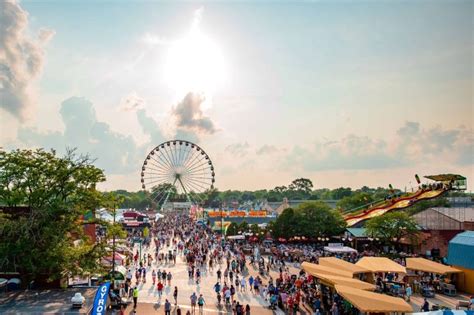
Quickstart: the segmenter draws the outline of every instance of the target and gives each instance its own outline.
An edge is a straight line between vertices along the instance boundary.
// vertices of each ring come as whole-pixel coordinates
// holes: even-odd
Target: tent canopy
[[[398,298],[378,293],[370,292],[347,286],[339,285],[335,286],[337,292],[345,299],[362,312],[379,312],[383,313],[402,312],[413,312],[412,307],[405,301],[401,298]]]
[[[375,285],[352,278],[352,273],[350,272],[325,266],[304,262],[301,265],[304,271],[318,279],[325,284],[332,287],[336,285],[342,285],[349,286],[353,288],[357,288],[363,290],[375,290]]]
[[[350,247],[346,246],[335,247],[331,246],[324,246],[324,251],[327,251],[333,253],[357,253],[357,250],[354,249]]]
[[[395,262],[385,257],[364,257],[358,261],[356,265],[367,269],[373,272],[385,272],[402,273],[406,273],[406,268]]]
[[[340,276],[331,275],[325,274],[316,273],[312,275],[323,283],[331,287],[335,287],[337,285],[341,285],[362,290],[367,290],[371,291],[375,290],[375,285],[357,279]]]
[[[322,257],[320,258],[319,259],[319,265],[320,265],[349,272],[351,272],[353,276],[356,274],[362,273],[366,273],[371,272],[365,268],[335,257]]]
[[[313,275],[320,274],[328,275],[341,276],[349,278],[353,278],[353,274],[350,272],[325,266],[307,262],[303,262],[301,265],[302,269],[309,274]]]
[[[459,273],[463,271],[435,262],[424,258],[406,258],[406,268],[412,270],[420,271],[439,274]]]

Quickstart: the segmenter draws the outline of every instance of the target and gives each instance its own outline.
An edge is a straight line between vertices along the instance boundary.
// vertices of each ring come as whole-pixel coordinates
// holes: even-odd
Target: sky
[[[104,170],[108,180],[99,187],[104,190],[120,189],[139,190],[141,166],[149,151],[164,141],[180,138],[200,144],[214,163],[217,188],[247,190],[266,189],[289,184],[294,178],[310,178],[316,188],[395,186],[408,189],[416,184],[414,176],[454,172],[468,177],[468,189],[472,189],[474,171],[473,58],[473,1],[381,1],[242,2],[38,1],[0,1],[0,146],[5,149],[45,147],[64,152],[68,147],[92,155],[97,166]]]

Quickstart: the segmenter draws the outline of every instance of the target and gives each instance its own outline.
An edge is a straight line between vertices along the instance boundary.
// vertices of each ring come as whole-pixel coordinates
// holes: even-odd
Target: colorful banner
[[[95,297],[92,311],[92,315],[105,315],[106,313],[106,306],[107,298],[110,287],[110,282],[106,282],[100,286],[97,291]]]
[[[207,213],[209,217],[213,218],[218,217],[265,217],[268,215],[267,211],[263,210],[252,210],[247,213],[246,211],[240,210],[235,210],[231,211],[210,211]]]

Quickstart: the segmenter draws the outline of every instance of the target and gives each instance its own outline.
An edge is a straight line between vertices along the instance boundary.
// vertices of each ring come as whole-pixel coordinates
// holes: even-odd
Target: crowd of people
[[[175,213],[171,213],[153,223],[147,240],[141,249],[135,246],[126,261],[127,270],[126,280],[121,289],[122,296],[132,299],[135,310],[139,301],[138,285],[147,283],[147,274],[151,276],[151,287],[159,304],[164,306],[165,313],[169,313],[174,303],[176,314],[181,314],[181,307],[186,306],[186,314],[203,311],[205,306],[209,304],[213,307],[240,315],[251,313],[251,304],[242,302],[242,297],[248,302],[249,294],[259,300],[259,304],[274,310],[278,308],[290,314],[295,314],[303,309],[308,313],[316,314],[329,313],[336,315],[343,314],[358,314],[358,310],[332,290],[319,282],[299,268],[302,261],[318,263],[319,258],[328,254],[315,245],[303,244],[298,245],[282,244],[272,246],[271,251],[264,251],[269,255],[261,255],[255,247],[250,254],[243,249],[248,247],[248,243],[235,240],[223,240],[220,235],[204,224],[198,224],[187,215]],[[179,296],[181,290],[174,282],[173,272],[177,262],[186,266],[189,285],[199,288],[205,276],[208,286],[210,277],[215,277],[211,288],[216,296],[211,301],[198,290],[189,296]],[[354,263],[364,256],[373,256],[378,253],[368,250],[358,253],[338,254],[338,258]],[[376,278],[376,284],[383,292],[387,279]],[[396,257],[395,262],[405,266],[405,260]],[[164,291],[173,292],[172,297],[167,294],[163,297]],[[408,291],[408,301],[412,293],[411,287]],[[131,238],[138,236],[134,234]],[[395,277],[399,275],[388,275]]]

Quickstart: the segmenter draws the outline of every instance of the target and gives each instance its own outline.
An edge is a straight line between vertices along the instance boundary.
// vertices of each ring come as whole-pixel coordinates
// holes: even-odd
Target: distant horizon
[[[212,2],[201,4],[190,2],[48,2],[7,0],[0,2],[2,17],[0,24],[0,86],[0,146],[8,150],[15,148],[52,148],[63,154],[66,147],[77,147],[78,152],[90,154],[107,176],[107,181],[97,187],[106,191],[120,189],[140,191],[140,167],[151,149],[169,139],[184,139],[201,145],[214,163],[216,184],[223,190],[247,190],[268,189],[289,184],[294,178],[311,178],[315,187],[401,187],[415,186],[414,174],[458,173],[468,178],[468,192],[474,189],[474,137],[472,14],[474,3],[468,0],[450,1],[421,1],[348,2],[327,1],[274,3],[236,2]]]

